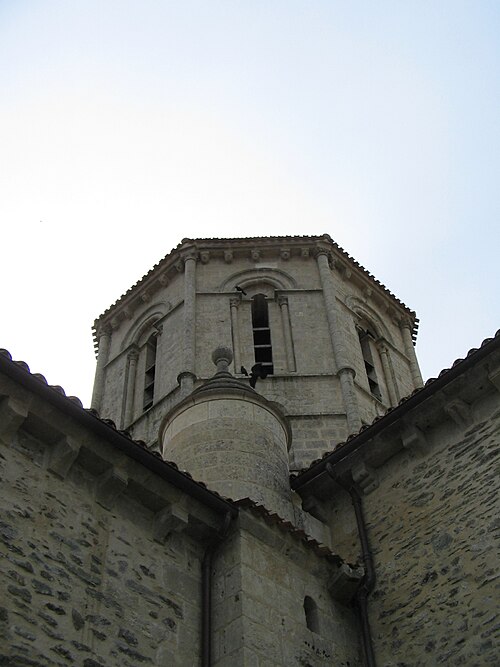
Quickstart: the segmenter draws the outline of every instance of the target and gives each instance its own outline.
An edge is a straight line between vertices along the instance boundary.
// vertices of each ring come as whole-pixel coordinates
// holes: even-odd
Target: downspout
[[[202,563],[202,597],[201,612],[202,616],[201,621],[201,649],[202,659],[201,663],[202,667],[211,667],[212,662],[212,567],[214,554],[227,535],[232,518],[231,512],[227,512],[225,516],[222,528],[208,545],[205,551]]]
[[[326,471],[330,477],[350,495],[356,518],[358,533],[362,551],[362,556],[365,572],[364,576],[355,596],[355,606],[358,612],[361,628],[364,659],[366,667],[376,667],[376,665],[370,628],[368,612],[368,598],[374,587],[376,579],[372,553],[370,547],[364,515],[361,496],[356,489],[354,483],[348,486],[342,482],[340,478],[335,474],[331,463],[326,463]]]

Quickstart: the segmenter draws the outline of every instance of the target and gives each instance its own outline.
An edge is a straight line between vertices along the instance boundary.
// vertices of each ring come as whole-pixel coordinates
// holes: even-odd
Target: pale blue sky
[[[435,375],[499,328],[500,100],[500,5],[499,1],[286,1],[168,2],[3,0],[0,4],[0,216],[2,231],[3,309],[0,344],[88,404],[94,368],[90,323],[184,237],[329,234],[420,316],[421,323],[417,349],[424,377]]]

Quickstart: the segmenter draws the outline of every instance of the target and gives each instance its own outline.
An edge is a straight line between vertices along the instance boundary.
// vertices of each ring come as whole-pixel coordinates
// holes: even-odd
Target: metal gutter
[[[346,485],[335,475],[332,465],[329,462],[326,466],[326,471],[330,477],[346,491],[350,495],[355,514],[360,542],[365,573],[360,586],[355,595],[355,606],[358,612],[361,629],[361,635],[364,657],[365,667],[376,667],[376,664],[370,627],[368,611],[368,597],[375,587],[376,578],[372,552],[370,547],[361,497],[354,484]]]

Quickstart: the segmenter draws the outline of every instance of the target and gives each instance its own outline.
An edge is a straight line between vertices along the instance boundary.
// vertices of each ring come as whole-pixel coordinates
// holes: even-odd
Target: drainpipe
[[[376,667],[376,665],[369,622],[368,609],[368,598],[374,587],[376,579],[372,553],[370,548],[364,515],[361,497],[354,485],[345,485],[335,473],[331,463],[326,463],[326,470],[329,476],[340,486],[350,494],[356,518],[358,531],[362,552],[362,556],[365,572],[364,576],[355,596],[355,604],[358,614],[361,628],[365,667]]]
[[[227,535],[232,518],[231,512],[227,512],[225,516],[222,528],[206,548],[202,563],[202,604],[201,609],[202,617],[201,622],[202,626],[201,637],[202,667],[211,667],[212,662],[212,567],[214,554]]]

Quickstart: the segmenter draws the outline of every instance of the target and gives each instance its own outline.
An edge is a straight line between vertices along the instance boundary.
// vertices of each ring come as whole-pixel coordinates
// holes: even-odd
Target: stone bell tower
[[[289,468],[302,468],[422,385],[414,345],[418,320],[413,312],[326,235],[238,239],[185,239],[94,322],[98,357],[92,407],[158,451],[165,447],[165,437],[181,424],[208,409],[220,408],[233,397],[220,398],[221,387],[204,383],[214,375],[210,352],[219,345],[230,349],[234,358],[225,357],[240,391],[249,386],[247,374],[257,362],[265,372],[239,407],[271,415],[275,409],[286,418],[287,440]],[[171,439],[172,452],[176,449],[175,438]],[[194,457],[189,466],[201,460]],[[265,409],[260,399],[268,400]],[[209,417],[206,425],[215,426]]]

